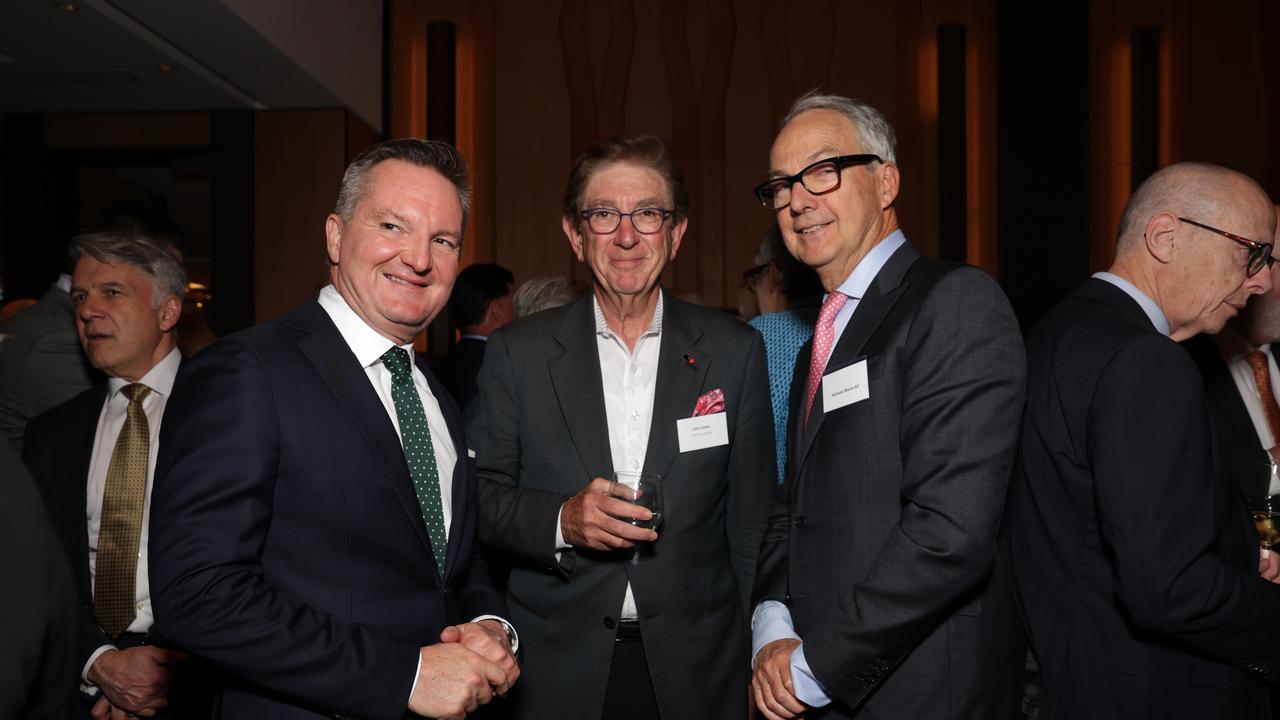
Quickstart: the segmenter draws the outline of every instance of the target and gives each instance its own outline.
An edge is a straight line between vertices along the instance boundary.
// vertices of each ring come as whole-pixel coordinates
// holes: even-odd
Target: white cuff
[[[470,622],[478,622],[482,620],[494,620],[502,625],[507,635],[510,651],[514,657],[519,648],[519,636],[513,625],[503,618],[495,615],[482,615],[475,618]]]
[[[110,650],[118,650],[114,645],[108,644],[99,647],[91,654],[82,669],[80,684],[80,691],[92,696],[96,696],[99,691],[98,687],[89,681],[87,676],[94,663],[101,655]]]

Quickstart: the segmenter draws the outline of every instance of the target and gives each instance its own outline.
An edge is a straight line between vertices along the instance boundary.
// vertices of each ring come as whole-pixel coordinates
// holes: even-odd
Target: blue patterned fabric
[[[786,445],[786,436],[789,408],[789,395],[794,365],[799,350],[812,337],[813,323],[791,309],[781,312],[758,316],[748,323],[760,332],[764,338],[775,427],[777,472],[779,484],[783,481],[787,456]]]

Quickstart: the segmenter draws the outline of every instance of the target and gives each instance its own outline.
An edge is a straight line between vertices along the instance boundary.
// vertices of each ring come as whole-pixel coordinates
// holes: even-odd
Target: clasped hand
[[[440,643],[421,648],[419,674],[409,708],[414,712],[427,717],[459,720],[479,706],[490,702],[494,695],[503,696],[517,680],[520,670],[511,652],[505,631],[500,623],[489,619],[444,628]]]

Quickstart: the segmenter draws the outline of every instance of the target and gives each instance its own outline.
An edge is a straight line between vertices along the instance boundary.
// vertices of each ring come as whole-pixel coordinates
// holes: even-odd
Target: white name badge
[[[681,419],[677,421],[677,428],[680,452],[683,453],[728,444],[726,412],[720,412],[712,414]]]
[[[832,411],[869,398],[869,389],[867,373],[867,361],[863,359],[849,366],[825,375],[822,381],[823,405],[824,413]]]

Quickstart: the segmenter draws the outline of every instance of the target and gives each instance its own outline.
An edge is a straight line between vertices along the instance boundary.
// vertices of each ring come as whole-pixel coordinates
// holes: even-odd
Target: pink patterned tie
[[[838,313],[850,297],[838,291],[833,291],[825,298],[815,327],[807,387],[804,420],[804,427],[806,428],[814,399],[833,346],[835,333],[834,321]]]

